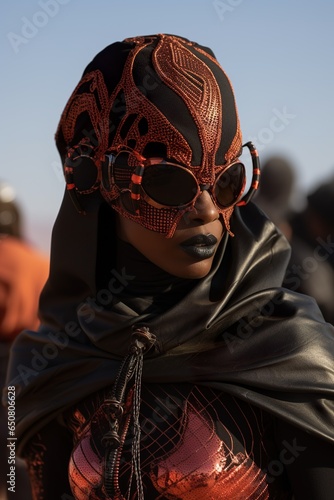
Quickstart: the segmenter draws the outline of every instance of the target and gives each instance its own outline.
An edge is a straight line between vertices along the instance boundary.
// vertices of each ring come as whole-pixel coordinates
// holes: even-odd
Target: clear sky
[[[1,118],[2,124],[0,178],[13,186],[24,212],[27,237],[39,247],[48,250],[51,229],[63,195],[64,185],[58,154],[54,144],[54,135],[60,115],[72,91],[78,82],[85,67],[95,54],[109,44],[127,37],[162,32],[181,35],[212,48],[233,83],[239,111],[244,140],[252,139],[257,145],[263,160],[275,153],[283,154],[293,160],[298,176],[298,186],[301,192],[307,192],[314,186],[334,174],[333,138],[334,126],[334,68],[333,59],[334,37],[334,0],[99,0],[3,0],[0,10],[2,76],[1,81]]]

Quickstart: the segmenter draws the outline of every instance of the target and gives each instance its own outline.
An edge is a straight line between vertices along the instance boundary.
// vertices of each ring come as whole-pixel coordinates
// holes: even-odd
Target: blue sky
[[[298,177],[298,190],[303,193],[334,174],[334,158],[332,153],[334,110],[333,86],[334,78],[333,52],[334,42],[334,2],[330,0],[170,0],[161,2],[150,0],[6,0],[1,3],[1,56],[3,67],[1,82],[1,112],[2,122],[0,179],[9,182],[14,188],[24,213],[27,238],[42,249],[48,250],[51,230],[62,198],[64,186],[58,155],[54,143],[54,135],[61,112],[84,69],[93,56],[107,45],[130,36],[162,32],[178,34],[211,47],[233,83],[239,111],[244,140],[252,139],[257,145],[263,160],[272,154],[282,153],[293,161]]]

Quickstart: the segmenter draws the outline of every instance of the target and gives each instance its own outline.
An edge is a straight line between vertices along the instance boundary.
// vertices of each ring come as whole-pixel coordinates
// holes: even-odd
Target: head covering
[[[147,228],[171,236],[185,211],[174,209],[157,209],[141,199],[138,214],[131,213],[117,185],[103,172],[104,156],[106,152],[129,148],[137,153],[128,157],[129,168],[123,168],[120,174],[123,186],[129,188],[131,176],[138,161],[138,156],[159,156],[175,162],[191,170],[200,184],[212,184],[219,169],[236,159],[242,148],[239,122],[232,88],[228,78],[215,58],[211,50],[177,36],[161,34],[131,38],[110,45],[97,55],[87,67],[80,81],[69,100],[62,115],[56,136],[57,145],[63,162],[70,156],[71,171],[70,188],[87,195],[95,190],[100,190],[102,195],[120,214],[133,220]],[[73,167],[73,154],[76,158],[83,150],[86,155],[88,150],[94,161],[77,163]],[[227,227],[233,209],[220,210]]]

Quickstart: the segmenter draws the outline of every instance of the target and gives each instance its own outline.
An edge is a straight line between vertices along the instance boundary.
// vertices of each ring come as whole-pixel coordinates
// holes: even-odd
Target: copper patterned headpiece
[[[77,147],[86,149],[94,162],[93,172],[86,162],[71,171],[71,187],[83,195],[100,188],[102,196],[121,214],[134,220],[147,228],[171,236],[184,212],[176,209],[155,208],[142,199],[137,215],[125,209],[118,185],[103,182],[102,167],[106,152],[115,151],[124,148],[130,148],[143,157],[152,156],[162,156],[191,170],[200,184],[213,183],[217,169],[237,158],[242,146],[241,132],[232,88],[229,80],[210,50],[180,37],[163,34],[131,38],[112,44],[99,53],[88,66],[65,108],[56,135],[57,146],[64,162]],[[123,182],[129,184],[136,160],[131,154],[128,164],[123,173]],[[221,211],[227,228],[232,209]]]

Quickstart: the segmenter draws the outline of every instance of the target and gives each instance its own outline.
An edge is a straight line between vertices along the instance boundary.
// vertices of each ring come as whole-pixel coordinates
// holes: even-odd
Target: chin
[[[200,279],[205,277],[210,272],[212,265],[212,260],[208,261],[204,261],[200,262],[187,266],[186,266],[178,273],[177,274],[178,277],[186,279]]]

